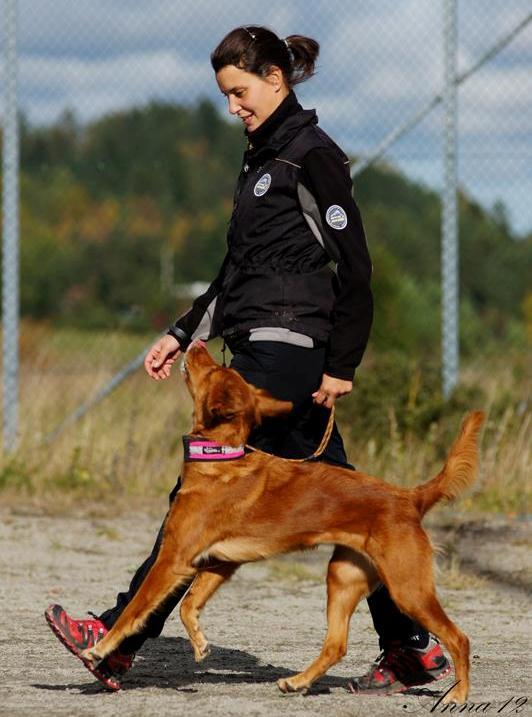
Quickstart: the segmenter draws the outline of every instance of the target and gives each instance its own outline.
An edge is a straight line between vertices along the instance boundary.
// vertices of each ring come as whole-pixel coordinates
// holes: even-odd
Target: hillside
[[[223,256],[234,183],[239,170],[244,141],[241,128],[227,123],[207,100],[192,108],[156,103],[107,116],[83,127],[67,112],[55,126],[34,129],[23,122],[21,137],[22,314],[27,317],[86,327],[121,326],[141,329],[162,327],[184,306],[174,298],[176,283],[213,279]],[[377,314],[373,337],[376,347],[416,350],[439,343],[440,206],[437,194],[411,181],[392,168],[384,165],[368,169],[356,179],[354,194],[362,212],[373,260]],[[531,322],[532,299],[526,284],[532,268],[532,237],[518,241],[505,220],[504,207],[488,212],[462,194],[460,198],[460,279],[463,347],[466,352],[487,341],[523,341],[526,321]]]

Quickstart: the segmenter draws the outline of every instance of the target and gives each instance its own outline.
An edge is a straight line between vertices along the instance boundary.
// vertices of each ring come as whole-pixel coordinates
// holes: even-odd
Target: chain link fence
[[[321,49],[316,76],[295,89],[302,106],[317,108],[320,124],[353,158],[354,193],[362,212],[375,265],[377,295],[382,297],[374,332],[374,350],[386,349],[390,335],[405,352],[439,339],[440,202],[443,178],[441,97],[444,73],[442,4],[423,0],[379,0],[369,3],[328,0],[193,2],[103,0],[85,3],[18,0],[22,300],[21,438],[36,443],[62,435],[62,427],[77,437],[69,447],[71,476],[77,471],[75,449],[91,431],[112,435],[126,412],[129,429],[111,440],[119,451],[135,445],[149,463],[145,438],[150,431],[133,425],[149,405],[156,416],[165,402],[165,421],[175,419],[169,395],[139,375],[116,391],[105,412],[96,407],[90,420],[73,421],[85,413],[79,408],[104,394],[140,363],[134,359],[190,301],[191,283],[211,280],[222,256],[233,188],[245,143],[240,125],[229,114],[210,67],[209,54],[226,32],[239,25],[264,24],[280,35],[303,34],[319,40]],[[514,333],[519,333],[526,305],[521,278],[499,273],[503,268],[522,267],[529,259],[532,212],[532,28],[529,0],[460,0],[457,25],[459,222],[461,241],[461,278],[468,274],[462,309],[465,352],[502,331],[493,283],[502,287]],[[493,246],[493,225],[505,233],[512,246]],[[386,289],[392,276],[406,276],[400,288]],[[112,482],[114,451],[104,469]],[[476,270],[492,250],[493,262]],[[405,333],[402,326],[411,313],[412,327]],[[479,316],[492,322],[486,329]]]

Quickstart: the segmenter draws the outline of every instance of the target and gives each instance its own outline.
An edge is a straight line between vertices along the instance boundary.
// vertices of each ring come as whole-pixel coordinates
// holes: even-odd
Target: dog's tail
[[[467,488],[473,484],[476,478],[478,458],[477,441],[478,432],[485,416],[483,411],[472,411],[467,415],[462,424],[460,433],[449,453],[445,465],[438,475],[429,481],[413,489],[414,502],[422,516],[436,504],[440,499],[453,500]]]

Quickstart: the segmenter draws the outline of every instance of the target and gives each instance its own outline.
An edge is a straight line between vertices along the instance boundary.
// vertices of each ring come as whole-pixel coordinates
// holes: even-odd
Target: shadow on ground
[[[180,692],[195,693],[200,691],[202,685],[272,683],[272,689],[277,689],[275,682],[280,678],[293,675],[297,672],[281,666],[264,664],[254,655],[242,650],[211,645],[211,653],[203,663],[197,664],[194,660],[190,643],[186,639],[179,637],[162,637],[148,643],[143,650],[142,655],[137,658],[133,669],[124,680],[122,691],[151,688],[170,689]],[[32,687],[43,690],[58,691],[75,689],[86,695],[99,695],[107,691],[98,681],[87,683],[69,683],[61,685],[43,684],[33,684]],[[333,688],[346,688],[346,678],[327,675],[315,683],[311,689],[304,694],[308,697],[329,694]],[[424,688],[412,688],[404,694],[437,697],[443,691]]]

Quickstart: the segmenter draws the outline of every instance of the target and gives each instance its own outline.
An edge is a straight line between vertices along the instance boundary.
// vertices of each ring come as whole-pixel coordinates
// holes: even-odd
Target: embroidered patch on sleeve
[[[255,185],[254,192],[255,196],[259,197],[264,195],[268,190],[270,186],[271,182],[271,176],[268,172],[259,179]]]
[[[337,205],[333,205],[328,208],[326,215],[326,220],[329,225],[333,228],[339,230],[344,229],[347,225],[347,216],[345,210],[341,206]]]

